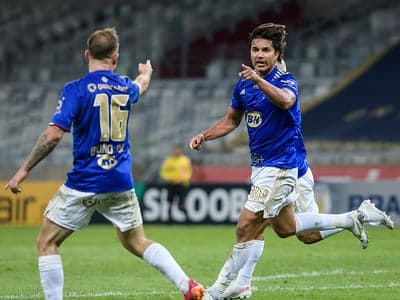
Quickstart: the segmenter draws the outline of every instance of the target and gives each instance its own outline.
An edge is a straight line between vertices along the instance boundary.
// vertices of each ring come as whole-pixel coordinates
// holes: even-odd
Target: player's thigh
[[[141,226],[143,223],[140,208],[135,191],[132,189],[124,192],[107,193],[99,195],[99,200],[97,208],[97,211],[101,214],[113,224],[119,231],[124,232],[137,227]]]

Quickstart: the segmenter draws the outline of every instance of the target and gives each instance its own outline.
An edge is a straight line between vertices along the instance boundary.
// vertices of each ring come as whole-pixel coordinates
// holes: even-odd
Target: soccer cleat
[[[372,225],[385,225],[387,228],[392,229],[394,228],[394,223],[388,215],[384,212],[378,209],[372,201],[368,199],[362,202],[358,209],[362,223],[366,223],[367,222],[371,224]]]
[[[206,298],[203,298],[205,290],[203,286],[194,280],[192,279],[190,279],[188,283],[189,283],[189,287],[188,291],[184,294],[184,300],[202,300]]]
[[[216,300],[216,298],[212,297],[211,294],[210,294],[206,291],[204,295],[203,300]]]
[[[251,288],[251,286],[240,286],[235,283],[237,282],[233,282],[226,290],[223,294],[222,293],[221,299],[225,300],[238,299],[245,299],[250,298],[252,293]]]
[[[365,231],[363,227],[363,225],[360,219],[360,214],[358,211],[354,210],[348,215],[351,219],[353,224],[352,227],[348,228],[352,233],[353,235],[359,239],[361,239],[362,235],[362,232]]]
[[[369,238],[368,233],[364,230],[362,230],[360,236],[359,241],[360,239],[360,245],[362,249],[366,249],[368,246],[369,242]]]
[[[221,299],[219,297],[212,294],[210,290],[210,288],[207,288],[204,293],[204,295],[203,300],[217,300]]]
[[[350,212],[349,216],[352,220],[353,224],[349,229],[353,234],[355,236],[359,239],[361,248],[365,250],[368,246],[369,242],[369,237],[363,226],[362,218],[362,214],[358,211],[353,210],[355,211]]]

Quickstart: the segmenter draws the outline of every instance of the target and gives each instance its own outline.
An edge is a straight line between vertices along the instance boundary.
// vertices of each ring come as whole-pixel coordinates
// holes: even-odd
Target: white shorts
[[[46,217],[59,226],[75,231],[81,229],[89,224],[91,218],[95,210],[107,219],[122,232],[137,227],[143,223],[139,205],[134,189],[122,192],[104,193],[99,194],[82,192],[72,189],[62,185],[48,205],[44,213]]]
[[[309,167],[307,171],[302,177],[300,177],[294,191],[290,196],[294,198],[295,206],[295,213],[305,212],[309,212],[318,213],[319,209],[314,196],[314,178],[312,172]]]
[[[290,205],[295,199],[288,197],[293,191],[297,181],[297,176],[298,172],[297,168],[289,169],[283,169],[272,167],[252,167],[251,182],[252,184],[251,189],[244,207],[254,213],[264,211],[263,218],[271,218],[277,216],[283,207]]]

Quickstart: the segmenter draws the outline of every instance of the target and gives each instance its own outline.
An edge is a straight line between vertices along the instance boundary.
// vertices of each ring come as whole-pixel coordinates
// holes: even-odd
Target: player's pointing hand
[[[259,81],[261,78],[256,72],[254,69],[244,64],[241,65],[243,71],[239,72],[239,76],[247,80],[251,80],[255,82]]]

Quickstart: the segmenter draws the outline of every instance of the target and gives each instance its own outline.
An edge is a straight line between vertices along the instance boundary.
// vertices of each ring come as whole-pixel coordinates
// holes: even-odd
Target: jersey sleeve
[[[73,89],[70,85],[66,85],[63,89],[60,96],[57,107],[49,125],[55,125],[67,131],[71,131],[72,125],[77,114],[78,108],[78,97]]]
[[[242,80],[238,80],[234,88],[232,93],[231,106],[232,108],[240,110],[243,110],[243,106],[241,101],[240,101],[241,81]]]
[[[126,83],[127,87],[128,85],[129,97],[129,101],[131,105],[137,102],[139,102],[138,101],[140,97],[140,88],[138,83],[132,80],[128,77],[125,77]]]
[[[294,76],[290,73],[285,73],[278,79],[277,83],[277,87],[281,89],[287,89],[293,92],[293,93],[296,97],[297,100],[298,96],[298,85],[297,81]]]

